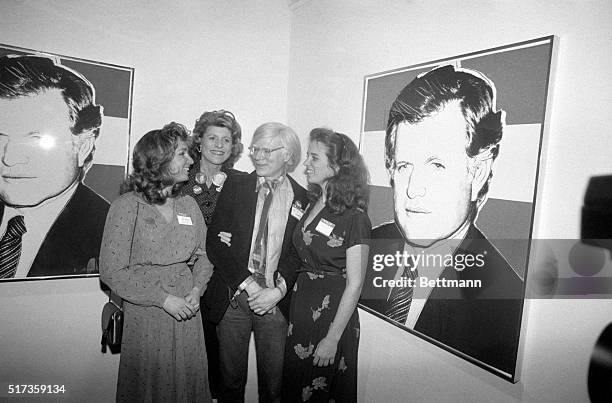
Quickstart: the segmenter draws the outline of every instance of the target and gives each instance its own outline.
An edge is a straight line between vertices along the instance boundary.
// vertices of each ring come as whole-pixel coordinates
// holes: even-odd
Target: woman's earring
[[[201,153],[202,151],[202,147],[200,144],[197,148],[198,153]]]

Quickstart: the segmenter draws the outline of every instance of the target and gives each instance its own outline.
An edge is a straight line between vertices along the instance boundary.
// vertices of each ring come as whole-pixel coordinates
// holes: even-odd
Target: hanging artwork
[[[110,204],[119,194],[119,185],[125,179],[128,160],[133,72],[131,68],[4,45],[0,46],[0,174],[0,281],[10,281],[67,277],[95,276],[98,272],[97,260],[107,212]]]
[[[370,169],[373,184],[369,212],[374,225],[369,264],[360,303],[362,308],[391,323],[423,338],[512,382],[516,383],[524,296],[540,167],[554,37],[547,37],[365,76],[360,148]]]

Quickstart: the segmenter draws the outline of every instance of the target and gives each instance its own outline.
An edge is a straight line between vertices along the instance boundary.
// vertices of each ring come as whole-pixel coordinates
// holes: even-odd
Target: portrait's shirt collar
[[[23,278],[27,277],[30,268],[47,234],[62,211],[74,194],[80,181],[76,181],[60,194],[51,198],[36,206],[30,207],[15,207],[5,206],[4,214],[0,226],[0,233],[3,236],[6,231],[8,221],[13,217],[19,215],[23,215],[26,231],[22,237],[22,249],[16,273],[14,278]]]

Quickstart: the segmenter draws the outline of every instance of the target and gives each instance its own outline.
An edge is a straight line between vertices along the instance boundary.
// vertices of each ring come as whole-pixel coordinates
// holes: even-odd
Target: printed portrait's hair
[[[286,173],[292,172],[296,168],[300,161],[301,153],[301,147],[299,139],[294,130],[288,126],[277,122],[269,122],[261,125],[254,132],[251,144],[253,144],[263,137],[278,137],[285,148],[290,155],[290,159],[286,164]]]
[[[48,57],[36,56],[22,56],[8,55],[0,58],[0,99],[6,99],[10,100],[40,94],[50,90],[59,90],[68,108],[69,127],[73,135],[82,136],[93,135],[95,139],[98,137],[103,115],[103,108],[95,103],[95,90],[91,83],[80,74],[71,69],[56,63]],[[84,171],[90,165],[95,149],[95,144],[90,154],[85,160]]]
[[[395,165],[395,151],[397,128],[398,124],[404,122],[415,125],[439,112],[449,103],[458,101],[466,123],[465,135],[466,139],[466,154],[470,157],[474,157],[483,153],[489,153],[493,161],[497,157],[503,132],[505,113],[496,109],[496,91],[493,82],[481,73],[473,70],[463,69],[456,69],[451,65],[446,65],[432,70],[417,77],[402,90],[391,106],[386,129],[385,144],[385,164],[387,169],[393,169]],[[479,192],[478,197],[479,202],[486,196],[492,176],[492,170],[487,180]]]
[[[193,139],[190,151],[195,160],[198,161],[201,159],[201,147],[202,140],[207,128],[211,126],[222,127],[228,129],[231,134],[232,144],[231,152],[229,157],[222,165],[222,169],[228,169],[233,167],[235,163],[239,158],[243,150],[243,145],[241,142],[241,127],[236,120],[234,115],[229,111],[221,110],[215,111],[206,111],[196,120],[193,132]]]
[[[179,193],[183,183],[174,183],[174,176],[170,171],[170,166],[177,148],[180,141],[188,142],[189,132],[187,128],[179,123],[171,122],[161,129],[149,131],[136,143],[133,153],[132,164],[133,170],[126,181],[121,185],[120,194],[132,191],[140,193],[145,200],[152,204],[163,204],[168,196],[162,191],[169,186],[173,186],[170,196],[174,197]]]
[[[337,173],[328,181],[326,188],[326,206],[335,214],[342,214],[345,210],[355,207],[367,211],[369,195],[369,174],[364,161],[353,141],[347,135],[325,128],[315,128],[310,133],[310,142],[317,142],[327,148],[326,155],[331,168]],[[309,184],[309,197],[312,202],[318,199],[322,191],[321,186],[314,184]]]

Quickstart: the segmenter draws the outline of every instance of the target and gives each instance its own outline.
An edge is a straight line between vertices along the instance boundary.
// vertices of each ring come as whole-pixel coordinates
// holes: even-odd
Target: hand
[[[183,298],[172,295],[168,295],[163,305],[163,309],[176,319],[178,321],[190,319],[197,312],[194,307]]]
[[[313,365],[321,367],[333,364],[337,349],[337,342],[328,337],[324,337],[318,344],[315,350],[314,354]]]
[[[198,247],[194,253],[194,256],[199,256],[206,255],[206,251],[203,249],[199,247]]]
[[[194,313],[198,311],[200,308],[200,290],[198,287],[194,287],[191,292],[186,295],[185,297],[185,301],[189,304],[195,309]]]
[[[221,242],[226,244],[229,248],[231,245],[231,240],[232,234],[228,232],[221,231],[220,233],[219,231],[218,237],[219,237]]]
[[[281,290],[278,288],[262,288],[262,289],[250,295],[247,300],[251,309],[258,315],[263,315],[276,306],[277,303],[281,300],[283,296]]]
[[[248,296],[251,296],[263,289],[262,288],[255,280],[253,280],[249,282],[246,287],[245,290],[246,291]]]

